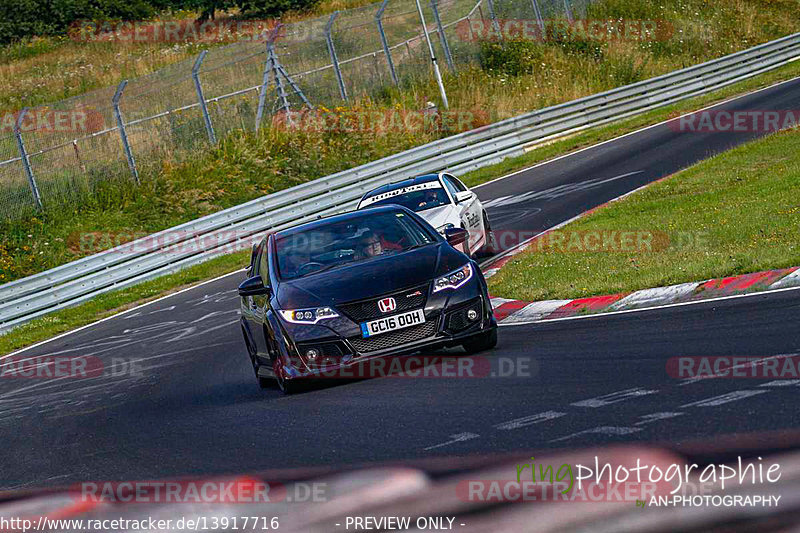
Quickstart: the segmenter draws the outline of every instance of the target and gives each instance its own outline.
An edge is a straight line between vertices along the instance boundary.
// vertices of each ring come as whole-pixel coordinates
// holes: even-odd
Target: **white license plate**
[[[361,323],[362,337],[364,338],[383,333],[421,324],[425,322],[425,318],[423,309],[416,310],[407,312],[382,318],[367,322]]]

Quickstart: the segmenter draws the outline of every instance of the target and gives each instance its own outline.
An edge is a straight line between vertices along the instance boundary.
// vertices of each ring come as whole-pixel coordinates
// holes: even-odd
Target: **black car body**
[[[270,235],[254,247],[248,277],[240,286],[243,336],[257,377],[262,386],[267,386],[271,378],[275,378],[286,393],[305,378],[323,377],[333,368],[343,368],[372,358],[403,355],[422,350],[461,345],[471,352],[495,346],[497,323],[493,316],[485,280],[476,263],[455,248],[466,236],[466,230],[451,229],[445,238],[415,213],[405,208],[393,205],[356,211],[311,222]],[[377,226],[383,232],[380,238],[396,237],[395,249],[386,250],[391,243],[380,244],[382,254],[370,257],[359,256],[354,243],[360,238],[371,251],[376,247]],[[307,245],[314,237],[319,242]],[[299,261],[290,262],[303,254]]]

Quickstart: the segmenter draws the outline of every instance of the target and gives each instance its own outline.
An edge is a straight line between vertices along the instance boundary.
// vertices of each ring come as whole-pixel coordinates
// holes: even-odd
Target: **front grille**
[[[359,323],[375,319],[409,310],[420,308],[424,308],[427,298],[428,284],[424,284],[419,286],[383,295],[379,297],[375,298],[342,304],[337,304],[336,307],[353,321]],[[378,301],[388,297],[394,297],[396,301],[396,309],[388,313],[382,313],[378,306]]]
[[[409,343],[433,336],[436,333],[438,320],[434,319],[419,325],[381,334],[366,338],[358,337],[353,337],[349,339],[355,348],[360,353],[367,353],[385,349]]]

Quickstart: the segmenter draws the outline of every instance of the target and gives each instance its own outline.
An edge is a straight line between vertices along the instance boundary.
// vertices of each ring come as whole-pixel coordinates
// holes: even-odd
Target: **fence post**
[[[382,17],[386,7],[387,7],[389,0],[384,0],[376,13],[375,18],[381,40],[382,46],[384,51],[391,76],[393,81],[396,86],[399,84],[390,50],[383,26],[382,21]]]
[[[440,39],[448,66],[452,72],[455,72],[455,68],[450,49],[448,43],[441,20],[438,8],[438,0],[430,0],[430,2]]]
[[[574,22],[574,19],[570,4],[570,0],[563,0],[566,18],[567,18],[569,22]]]
[[[128,83],[128,80],[123,80],[119,85],[112,99],[113,108],[118,129],[119,129],[121,139],[129,168],[137,184],[139,184],[140,180],[133,155],[129,144],[124,122],[119,107],[119,103],[124,90]]]
[[[266,53],[267,56],[263,73],[261,88],[259,92],[259,99],[256,116],[255,127],[255,131],[258,131],[263,117],[267,91],[269,84],[269,76],[274,70],[274,56],[271,52],[272,41],[275,34],[274,32],[267,40]],[[278,28],[276,27],[274,31],[277,32]]]
[[[325,31],[327,46],[339,87],[341,97],[345,102],[348,98],[339,63],[332,38],[331,31],[334,22],[340,11],[334,11],[325,27]]]
[[[497,35],[498,39],[502,40],[502,36],[498,21],[497,22],[496,13],[494,8],[494,4],[493,0],[487,0],[487,5],[489,9],[490,18],[492,22],[493,28]]]
[[[533,11],[539,25],[541,34],[541,39],[545,39],[545,29],[544,22],[541,11],[538,4],[538,0],[531,0]]]
[[[202,63],[208,52],[207,50],[203,50],[199,55],[192,68],[192,75],[199,103],[202,113],[209,140],[212,144],[216,144],[216,139],[213,127],[204,97],[201,84],[199,78],[199,70],[201,67]]]
[[[28,110],[27,106],[21,110],[14,125],[14,132],[23,167],[27,178],[36,204],[39,209],[43,208],[40,193],[38,189],[27,152],[25,148],[24,142],[21,131],[21,124],[24,117]]]

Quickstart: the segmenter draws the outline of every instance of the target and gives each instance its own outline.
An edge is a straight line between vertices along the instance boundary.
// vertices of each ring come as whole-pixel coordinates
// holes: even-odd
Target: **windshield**
[[[366,198],[359,207],[387,205],[399,205],[417,212],[449,204],[450,200],[445,191],[438,182],[431,182],[399,189],[371,197]]]
[[[282,279],[294,279],[324,270],[329,270],[347,264],[369,260],[376,257],[400,253],[412,248],[435,242],[435,238],[431,235],[415,221],[402,212],[385,212],[337,221],[280,237],[276,241],[277,259],[279,274]]]

